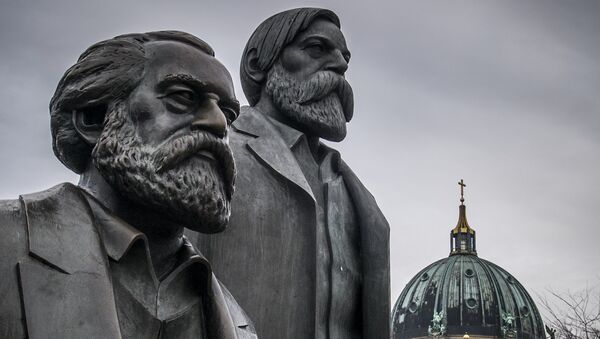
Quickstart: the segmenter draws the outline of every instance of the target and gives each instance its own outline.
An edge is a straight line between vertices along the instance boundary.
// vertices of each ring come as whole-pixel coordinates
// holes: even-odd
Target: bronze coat
[[[234,123],[230,135],[230,143],[233,149],[238,171],[229,227],[223,234],[199,236],[197,245],[212,263],[215,271],[256,324],[257,334],[263,339],[301,339],[314,338],[316,332],[315,306],[320,294],[316,289],[316,207],[312,191],[292,153],[275,128],[261,113],[249,107],[243,107],[241,115]],[[347,165],[340,160],[338,171],[345,181],[359,219],[360,235],[360,250],[363,280],[362,305],[362,326],[364,339],[389,339],[390,286],[389,263],[389,226],[373,197]],[[331,293],[345,293],[332,287]]]
[[[21,196],[19,200],[0,201],[0,299],[0,338],[63,338],[114,339],[121,338],[107,256],[95,225],[92,212],[80,189],[72,184],[62,184],[42,192]],[[208,338],[231,339],[245,339],[256,338],[251,323],[228,292],[212,274],[211,287],[206,291],[209,302],[207,306],[207,326]]]

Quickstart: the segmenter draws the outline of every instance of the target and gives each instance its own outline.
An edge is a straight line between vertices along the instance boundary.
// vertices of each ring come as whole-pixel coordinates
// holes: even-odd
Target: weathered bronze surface
[[[184,227],[207,233],[221,232],[228,222],[235,170],[231,151],[226,140],[229,124],[237,117],[239,110],[230,76],[206,42],[183,32],[164,31],[120,36],[91,46],[65,74],[58,85],[50,106],[53,146],[56,156],[69,168],[82,175],[79,185],[61,184],[42,192],[24,195],[17,200],[0,201],[0,338],[256,338],[253,325],[231,295],[215,277],[208,262],[183,236]]]
[[[242,57],[241,68],[242,87],[251,107],[243,107],[239,118],[233,125],[230,141],[238,167],[236,194],[233,199],[230,227],[222,234],[199,237],[197,242],[212,263],[215,271],[255,322],[258,335],[263,338],[341,338],[388,339],[390,335],[389,227],[372,196],[348,166],[342,161],[338,152],[321,143],[320,138],[339,142],[346,136],[346,124],[353,115],[353,93],[344,77],[350,56],[338,17],[331,11],[313,8],[299,8],[279,13],[262,22],[249,39]]]

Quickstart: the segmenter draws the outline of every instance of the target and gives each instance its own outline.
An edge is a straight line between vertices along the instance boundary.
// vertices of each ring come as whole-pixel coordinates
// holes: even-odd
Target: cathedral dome
[[[523,286],[507,271],[491,262],[478,257],[475,248],[475,231],[467,224],[465,208],[462,196],[458,224],[451,232],[451,248],[449,257],[436,261],[419,272],[405,287],[395,305],[392,316],[393,339],[434,337],[443,338],[462,338],[467,332],[470,338],[545,338],[543,322],[534,302]]]

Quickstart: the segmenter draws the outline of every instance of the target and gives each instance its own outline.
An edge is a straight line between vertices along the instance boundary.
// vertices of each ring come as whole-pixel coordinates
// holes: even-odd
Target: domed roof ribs
[[[440,259],[423,269],[414,277],[409,281],[396,302],[392,316],[394,322],[394,326],[398,326],[398,331],[402,332],[406,329],[407,323],[406,324],[407,317],[410,317],[413,312],[409,311],[410,303],[414,300],[419,290],[419,285],[423,282],[421,278],[426,273],[433,267],[435,271],[441,266],[438,264],[446,259]],[[422,301],[421,295],[417,300]],[[417,304],[418,308],[422,305]],[[424,282],[428,284],[429,280]]]
[[[479,268],[481,265],[477,261],[482,259],[476,257],[468,257],[473,271],[473,274],[476,279],[477,289],[477,293],[479,298],[478,302],[479,302],[478,309],[480,312],[481,322],[484,327],[486,324],[485,301],[483,293],[484,288],[482,286],[480,277]]]
[[[463,319],[463,306],[465,298],[464,287],[464,278],[463,274],[459,274],[459,282],[460,286],[459,297],[459,310],[460,322],[460,326],[464,326]],[[463,262],[464,261],[460,260],[460,267],[459,272],[464,272],[463,266]]]
[[[480,308],[481,314],[482,323],[485,327],[486,323],[485,302],[485,301],[483,293],[483,288],[481,284],[481,280],[479,272],[475,273],[479,295]],[[479,266],[481,265],[476,265],[473,261],[472,263],[473,269],[474,271],[479,271]],[[475,259],[479,260],[479,257]]]
[[[439,312],[438,309],[441,311],[446,309],[448,304],[447,298],[450,296],[443,292],[448,290],[447,284],[449,283],[448,278],[450,270],[451,272],[452,265],[445,265],[443,273],[438,289],[436,292],[435,306],[435,310]],[[441,309],[438,308],[438,303],[440,296],[441,293]],[[444,318],[447,319],[447,312],[444,312]],[[439,265],[437,269],[441,269],[444,265]]]
[[[494,317],[497,321],[496,325],[497,329],[499,329],[501,325],[500,317],[504,309],[505,309],[504,304],[504,298],[501,298],[500,294],[501,290],[499,283],[495,275],[487,264],[490,262],[481,259],[482,264],[481,267],[484,271],[490,284],[493,289],[496,296],[497,310],[498,313]],[[498,335],[500,334],[498,330]]]
[[[459,218],[456,226],[451,231],[450,236],[451,244],[450,255],[459,254],[468,254],[477,255],[476,248],[475,230],[470,227],[467,221],[466,212],[466,207],[464,204],[464,187],[467,187],[462,178],[458,183],[460,185],[461,193],[459,212]]]
[[[507,326],[510,330],[510,324],[505,323],[503,319],[505,315],[514,317],[513,323],[514,322],[518,321],[519,312],[518,303],[516,299],[515,292],[511,285],[514,284],[514,278],[498,266],[490,262],[488,262],[489,267],[494,267],[493,273],[496,277],[501,292],[503,309],[500,314],[501,316],[501,331],[503,331],[503,327]],[[513,336],[500,333],[505,337],[511,338],[516,336],[517,332],[512,335]]]

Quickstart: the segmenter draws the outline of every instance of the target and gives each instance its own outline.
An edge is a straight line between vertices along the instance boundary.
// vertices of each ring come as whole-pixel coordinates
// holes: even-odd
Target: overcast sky
[[[548,288],[575,290],[600,283],[600,1],[351,1],[165,1],[151,5],[141,1],[34,1],[0,0],[0,198],[16,198],[19,194],[42,190],[64,181],[76,182],[77,178],[55,159],[50,146],[48,103],[62,74],[90,44],[124,33],[169,29],[184,30],[209,42],[234,78],[238,99],[246,104],[239,81],[239,59],[248,37],[260,22],[280,10],[304,6],[332,8],[340,17],[352,58],[347,75],[355,94],[355,115],[344,142],[334,145],[374,195],[391,225],[392,300],[396,300],[407,281],[426,265],[449,254],[449,230],[456,225],[459,200],[458,179],[465,179],[467,212],[470,225],[477,230],[479,255],[507,269],[534,295]]]

